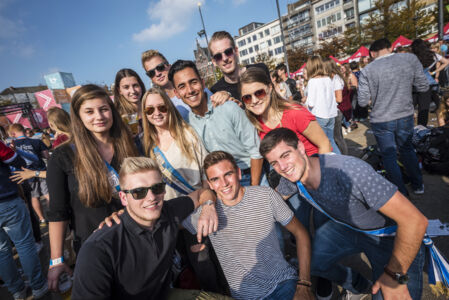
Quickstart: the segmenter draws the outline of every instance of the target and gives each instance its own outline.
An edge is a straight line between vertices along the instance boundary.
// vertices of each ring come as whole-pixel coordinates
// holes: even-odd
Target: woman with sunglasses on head
[[[51,252],[48,276],[49,288],[54,291],[58,291],[58,283],[59,277],[63,272],[72,273],[70,269],[64,262],[64,243],[67,226],[69,222],[74,232],[74,248],[76,252],[80,249],[81,245],[105,218],[122,207],[121,203],[118,197],[118,174],[120,165],[124,158],[138,155],[131,135],[106,91],[103,88],[90,84],[81,87],[75,93],[71,102],[72,135],[70,141],[55,149],[48,162],[47,181],[51,201],[48,212],[50,248]]]
[[[143,82],[139,76],[134,70],[125,68],[118,71],[115,78],[114,87],[114,103],[120,115],[130,128],[133,134],[137,134],[141,131],[139,127],[139,121],[142,117],[141,106],[141,99],[146,90]]]
[[[202,167],[207,151],[193,128],[186,123],[166,93],[160,87],[153,87],[147,91],[143,97],[142,109],[146,117],[143,121],[143,146],[145,155],[154,159],[158,164],[166,184],[166,192],[164,200],[168,200],[188,194],[203,187],[207,188],[208,186]],[[197,243],[196,237],[186,230],[180,230],[183,241],[177,248],[179,252],[185,254],[194,270],[202,288],[208,291],[221,293],[225,291],[221,283],[224,279],[219,277],[218,267],[208,258],[210,246],[203,249],[194,249],[203,246]],[[205,244],[211,245],[209,241],[205,239]]]

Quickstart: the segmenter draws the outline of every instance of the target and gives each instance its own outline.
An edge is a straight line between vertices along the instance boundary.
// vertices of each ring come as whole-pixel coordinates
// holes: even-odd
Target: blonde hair
[[[439,108],[438,108],[437,112],[437,116],[438,120],[444,120],[445,124],[444,126],[448,126],[449,124],[449,107],[446,102],[449,97],[449,92],[444,92],[443,95],[442,99],[440,102]]]
[[[320,56],[313,56],[308,59],[306,64],[307,76],[309,80],[312,78],[319,76],[328,76],[327,72],[326,71],[322,60]]]
[[[146,157],[128,157],[123,160],[121,167],[120,166],[119,179],[120,185],[123,185],[125,180],[124,178],[128,175],[146,171],[156,171],[163,176],[156,161],[150,158]]]
[[[212,54],[211,48],[211,44],[216,41],[224,39],[228,39],[230,41],[232,49],[233,48],[235,48],[235,42],[231,34],[226,31],[216,31],[218,32],[214,32],[209,42],[208,47],[211,54]]]
[[[145,62],[153,58],[154,57],[159,57],[165,61],[168,65],[168,61],[164,56],[164,55],[159,52],[159,51],[151,49],[152,50],[148,50],[142,53],[141,58],[142,65],[145,70],[145,65],[144,67]]]
[[[195,160],[195,154],[192,148],[192,146],[200,142],[193,128],[185,122],[180,114],[164,90],[159,87],[153,87],[145,93],[142,99],[142,112],[145,113],[145,106],[147,98],[150,94],[158,95],[162,98],[164,103],[167,107],[168,129],[171,135],[185,157],[190,161]],[[159,141],[157,131],[154,125],[149,122],[146,116],[142,118],[143,128],[143,133],[144,151],[146,155],[154,159],[155,158],[153,150],[157,145]],[[189,134],[194,140],[188,138]]]
[[[58,107],[51,107],[47,112],[47,118],[48,122],[52,124],[55,128],[56,130],[65,134],[70,137],[71,135],[71,122],[70,115],[64,110]]]

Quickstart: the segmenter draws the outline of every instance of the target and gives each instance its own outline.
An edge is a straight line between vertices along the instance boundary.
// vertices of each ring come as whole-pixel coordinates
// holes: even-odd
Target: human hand
[[[19,184],[28,179],[35,177],[35,171],[27,169],[23,167],[22,168],[23,171],[15,171],[11,173],[14,175],[10,176],[10,178],[11,180],[16,182]]]
[[[66,273],[72,276],[73,272],[71,268],[66,265],[65,263],[61,263],[53,266],[50,266],[48,272],[47,276],[48,286],[49,290],[55,292],[59,292],[59,286],[58,288],[59,282],[59,278],[62,273]]]
[[[215,205],[203,205],[201,213],[198,221],[197,230],[197,237],[198,243],[202,243],[201,242],[203,236],[205,237],[212,233],[217,231],[218,229],[218,216],[215,207]]]
[[[219,91],[217,92],[211,96],[210,97],[213,107],[216,107],[225,103],[231,96],[231,94],[226,91]]]
[[[113,212],[110,216],[107,217],[99,224],[98,229],[102,229],[105,224],[109,227],[111,227],[114,223],[116,224],[120,224],[121,222],[119,216],[123,214],[124,213],[124,209],[122,209],[117,212]]]
[[[312,292],[310,287],[305,286],[301,285],[297,285],[295,294],[293,299],[296,300],[314,300],[315,298],[314,294]]]
[[[397,300],[410,300],[412,299],[410,295],[406,284],[400,284],[392,278],[384,272],[374,284],[372,288],[372,294],[377,294],[380,290],[382,291],[383,299],[388,300],[392,299]]]

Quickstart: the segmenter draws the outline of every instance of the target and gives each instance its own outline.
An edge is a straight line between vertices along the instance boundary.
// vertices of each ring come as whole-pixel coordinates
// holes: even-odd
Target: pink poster
[[[46,111],[50,108],[55,106],[61,108],[61,105],[57,104],[52,94],[51,90],[48,89],[46,90],[35,93],[34,94],[41,108],[45,111]]]
[[[34,109],[33,111],[35,120],[36,120],[40,128],[48,128],[49,126],[46,113],[43,109]]]
[[[21,124],[26,128],[32,128],[32,127],[29,120],[27,118],[23,118],[22,116],[22,112],[18,112],[20,113],[15,113],[6,115],[6,116],[12,124],[17,123]]]
[[[36,121],[39,128],[45,128],[49,127],[47,118],[46,113],[43,109],[34,109],[32,110],[34,117],[35,121]],[[26,128],[33,128],[29,119],[22,116],[22,112],[11,114],[6,115],[6,116],[11,123],[17,123],[21,124]]]

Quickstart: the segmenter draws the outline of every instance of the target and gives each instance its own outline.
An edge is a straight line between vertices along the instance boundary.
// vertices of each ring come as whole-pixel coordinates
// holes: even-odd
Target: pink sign
[[[46,111],[50,108],[55,106],[61,108],[61,105],[57,104],[54,98],[50,89],[49,89],[35,93],[34,94],[41,108],[45,111]]]
[[[22,112],[11,114],[6,115],[7,119],[12,123],[17,123],[21,124],[26,128],[33,128],[29,119],[28,118],[24,118]],[[43,109],[34,109],[32,110],[35,121],[36,121],[39,128],[45,128],[49,127],[47,118],[46,113]]]
[[[49,126],[46,113],[43,109],[34,109],[33,111],[34,117],[38,124],[40,128],[48,128]]]
[[[20,113],[15,113],[6,115],[6,116],[12,124],[17,123],[21,124],[26,128],[32,128],[32,127],[29,120],[27,118],[23,118],[22,116],[22,112],[18,112]]]

